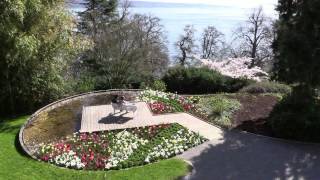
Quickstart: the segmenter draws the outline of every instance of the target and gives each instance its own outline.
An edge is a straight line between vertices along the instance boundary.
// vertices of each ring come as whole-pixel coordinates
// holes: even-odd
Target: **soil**
[[[239,100],[242,105],[241,109],[234,113],[232,120],[233,122],[233,129],[237,129],[258,134],[269,136],[275,136],[271,128],[268,124],[268,118],[274,107],[279,101],[278,97],[270,95],[262,95],[236,94],[231,97]]]

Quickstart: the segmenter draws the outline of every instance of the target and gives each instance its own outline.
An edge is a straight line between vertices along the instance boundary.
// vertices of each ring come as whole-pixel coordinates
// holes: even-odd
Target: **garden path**
[[[131,112],[126,114],[120,113],[113,115],[113,110],[111,105],[91,106],[85,107],[83,108],[81,126],[80,132],[93,132],[97,131],[110,130],[130,128],[148,126],[162,124],[174,123],[178,123],[187,128],[211,140],[214,139],[222,139],[222,130],[203,121],[193,116],[186,113],[179,113],[160,115],[153,115],[149,109],[148,105],[144,102],[136,102],[137,110],[135,115]]]
[[[320,145],[314,144],[307,144],[265,137],[249,133],[234,131],[225,131],[223,134],[223,141],[219,140],[212,140],[187,151],[177,157],[191,162],[194,168],[192,173],[183,179],[208,180],[320,180]]]

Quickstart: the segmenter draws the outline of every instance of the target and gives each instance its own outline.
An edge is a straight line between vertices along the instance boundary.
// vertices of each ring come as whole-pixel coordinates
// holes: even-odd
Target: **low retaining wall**
[[[138,94],[142,91],[139,89],[127,89],[129,90],[121,89],[113,89],[111,90],[107,90],[90,92],[82,94],[72,96],[59,100],[48,105],[38,110],[33,114],[30,117],[21,128],[19,132],[19,141],[22,148],[29,156],[37,160],[38,158],[33,154],[25,143],[24,138],[24,132],[25,128],[31,125],[37,118],[40,114],[44,112],[48,112],[54,109],[62,106],[76,100],[89,98],[95,96],[103,95],[118,94],[132,94],[132,96],[138,96]]]

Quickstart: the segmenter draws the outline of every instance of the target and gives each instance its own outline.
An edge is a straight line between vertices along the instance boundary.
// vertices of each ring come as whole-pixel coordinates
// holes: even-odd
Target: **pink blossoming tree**
[[[247,57],[239,58],[229,58],[226,60],[219,60],[203,59],[196,57],[195,58],[199,60],[199,65],[203,67],[207,67],[211,69],[213,69],[221,73],[221,74],[235,78],[245,78],[254,80],[259,82],[263,80],[268,80],[269,78],[269,74],[261,69],[260,67],[256,66],[250,68],[251,58],[245,58]]]

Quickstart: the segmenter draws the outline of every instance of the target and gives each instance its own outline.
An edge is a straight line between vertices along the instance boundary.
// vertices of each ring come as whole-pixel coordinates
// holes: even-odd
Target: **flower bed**
[[[228,128],[232,128],[234,124],[232,121],[232,117],[234,113],[240,109],[242,105],[241,104],[238,100],[234,99],[222,94],[217,94],[215,95],[206,96],[202,97],[198,97],[198,100],[196,104],[195,102],[195,108],[190,112],[191,114],[204,120],[215,124],[221,127]]]
[[[166,113],[183,112],[188,112],[192,110],[195,107],[193,99],[191,98],[180,96],[176,94],[171,93],[167,93],[159,91],[150,90],[146,90],[140,93],[139,100],[147,102],[151,110],[154,114],[162,114]]]
[[[162,125],[130,129],[89,133],[75,133],[73,136],[67,137],[56,142],[46,144],[42,144],[38,150],[37,155],[41,160],[60,166],[75,169],[99,170],[120,169],[146,164],[163,159],[169,158],[181,153],[190,148],[200,144],[206,141],[206,139],[195,133],[190,131],[178,124],[165,124]]]

